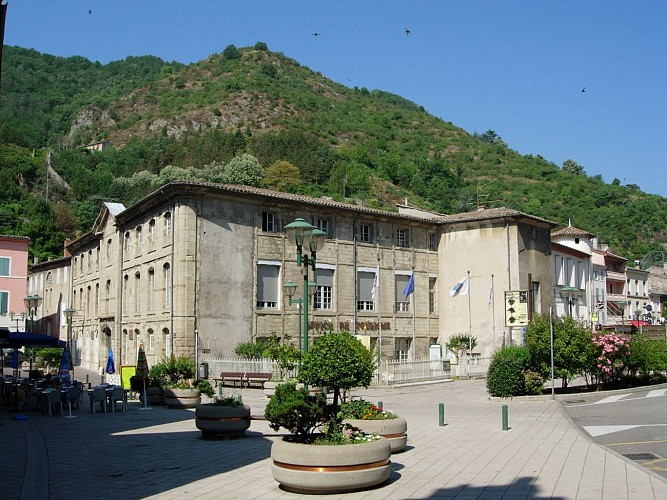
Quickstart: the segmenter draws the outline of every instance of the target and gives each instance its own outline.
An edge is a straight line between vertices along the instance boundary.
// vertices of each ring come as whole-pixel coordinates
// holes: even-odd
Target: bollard
[[[383,401],[378,401],[377,408],[381,411],[383,411]]]
[[[439,406],[439,426],[445,426],[445,412],[444,403],[440,403]]]
[[[100,385],[104,383],[104,375],[100,375]]]
[[[509,429],[508,422],[508,409],[507,405],[502,405],[502,427],[503,431],[507,431]]]
[[[86,374],[86,383],[89,384],[89,374]]]

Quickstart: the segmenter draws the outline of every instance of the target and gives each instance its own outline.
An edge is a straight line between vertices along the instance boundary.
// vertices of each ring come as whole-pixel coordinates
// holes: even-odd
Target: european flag
[[[408,296],[414,292],[414,274],[411,274],[411,275],[407,283],[403,292],[404,297],[407,299]]]

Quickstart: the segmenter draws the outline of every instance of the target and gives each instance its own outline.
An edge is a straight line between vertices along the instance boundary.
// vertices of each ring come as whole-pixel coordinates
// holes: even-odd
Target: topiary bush
[[[522,346],[511,346],[504,347],[495,352],[492,358],[487,375],[487,390],[491,396],[500,397],[510,397],[525,394],[525,386],[524,371],[528,368],[530,361],[530,356],[528,350]]]
[[[313,432],[325,421],[326,399],[322,394],[310,395],[306,389],[296,389],[296,384],[292,382],[287,382],[277,386],[274,394],[265,408],[264,416],[270,423],[270,427],[277,432],[280,427],[287,429],[293,436],[294,440],[301,442],[309,442],[313,440]]]

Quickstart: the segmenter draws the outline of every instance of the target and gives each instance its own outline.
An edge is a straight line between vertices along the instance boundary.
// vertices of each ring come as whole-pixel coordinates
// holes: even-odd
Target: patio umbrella
[[[61,380],[65,380],[70,378],[70,371],[69,367],[70,363],[69,358],[68,349],[66,346],[63,350],[60,365],[58,371],[58,376]]]
[[[138,354],[136,371],[135,376],[143,381],[143,400],[141,409],[150,409],[148,405],[148,401],[146,389],[146,380],[149,375],[149,369],[148,364],[144,350],[142,345],[140,345],[138,350]]]
[[[113,352],[112,353],[112,348],[110,346],[105,372],[108,374],[114,374],[115,372],[115,366]]]

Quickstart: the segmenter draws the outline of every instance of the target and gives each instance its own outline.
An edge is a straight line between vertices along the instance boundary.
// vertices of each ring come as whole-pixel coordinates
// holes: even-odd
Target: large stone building
[[[326,330],[351,330],[386,359],[427,358],[430,344],[443,343],[453,334],[470,332],[479,339],[475,354],[487,356],[504,343],[521,341],[522,327],[506,323],[505,291],[525,290],[530,314],[548,311],[554,300],[550,232],[554,223],[510,209],[489,209],[454,215],[432,214],[403,205],[394,212],[244,186],[178,182],[165,185],[127,209],[119,204],[105,204],[92,230],[66,246],[72,257],[60,260],[60,277],[68,276],[69,290],[53,291],[49,307],[61,311],[69,305],[76,310],[72,326],[80,364],[93,369],[103,367],[110,346],[119,364],[135,364],[138,345],[143,344],[152,363],[172,353],[196,358],[229,357],[237,344],[268,337],[274,332],[297,339],[299,308],[290,305],[282,289],[287,282],[303,283],[302,269],[296,266],[296,251],[285,236],[284,226],[300,217],[326,232],[326,241],[308,278],[317,284],[309,321],[311,338]],[[44,289],[54,263],[32,267],[31,290]],[[467,295],[450,296],[449,291],[456,282],[469,275]],[[403,294],[412,279],[414,293]],[[60,316],[61,336],[66,337],[65,324]]]

